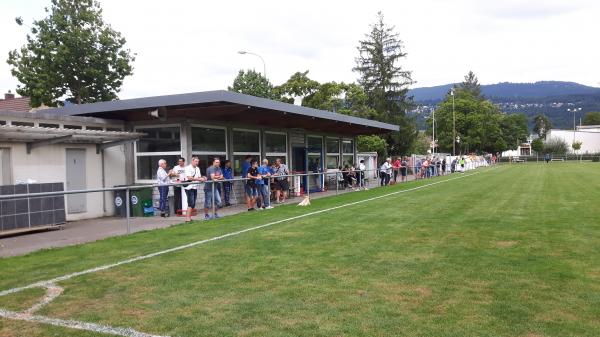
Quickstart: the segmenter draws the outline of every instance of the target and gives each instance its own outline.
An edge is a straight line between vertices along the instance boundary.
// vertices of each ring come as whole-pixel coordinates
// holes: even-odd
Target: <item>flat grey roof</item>
[[[197,105],[224,102],[277,111],[296,115],[354,124],[389,131],[399,131],[399,126],[372,120],[321,110],[300,106],[225,90],[211,91],[158,96],[101,102],[77,105],[69,105],[58,108],[44,109],[43,113],[65,116],[78,116],[93,115],[100,118],[104,113],[155,108],[161,107]]]

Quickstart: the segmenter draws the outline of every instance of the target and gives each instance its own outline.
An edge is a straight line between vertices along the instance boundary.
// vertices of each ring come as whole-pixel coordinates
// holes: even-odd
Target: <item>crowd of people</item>
[[[394,184],[398,182],[398,177],[400,177],[400,181],[403,182],[407,181],[408,172],[409,164],[407,157],[398,157],[392,164],[392,158],[387,158],[385,162],[380,166],[379,170],[380,186],[386,186]]]
[[[201,174],[199,166],[199,158],[193,156],[188,166],[184,158],[179,158],[176,166],[168,170],[166,160],[160,159],[158,163],[157,180],[159,195],[159,210],[162,217],[169,216],[168,205],[169,186],[175,183],[183,189],[187,203],[187,209],[185,210],[186,222],[191,221],[195,209],[199,188],[204,194],[204,219],[219,218],[218,209],[231,206],[231,199],[233,195],[234,174],[231,160],[225,160],[222,164],[220,158],[214,158],[206,170],[206,176]],[[278,157],[273,164],[267,159],[263,159],[261,163],[251,156],[246,156],[240,167],[244,194],[244,198],[248,211],[273,209],[272,200],[276,203],[284,203],[288,197],[290,172],[287,166]],[[380,186],[386,186],[407,181],[409,172],[417,179],[423,179],[443,175],[449,172],[464,172],[466,159],[463,155],[454,159],[448,164],[446,157],[427,157],[416,160],[413,166],[409,166],[410,161],[407,157],[387,158],[378,169]],[[338,187],[367,190],[366,168],[364,160],[360,160],[358,165],[351,165],[339,166],[335,176]]]
[[[185,193],[187,206],[185,213],[187,222],[192,221],[192,215],[195,210],[198,191],[202,182],[204,196],[204,216],[206,220],[211,219],[210,210],[231,206],[231,199],[233,188],[233,170],[231,161],[226,159],[222,166],[220,158],[213,158],[212,162],[206,170],[206,176],[202,175],[198,166],[199,158],[193,156],[190,164],[186,166],[184,158],[178,158],[178,164],[173,168],[167,171],[167,163],[163,158],[158,161],[157,180],[159,195],[159,210],[163,218],[169,216],[168,203],[169,186],[174,183],[181,185]],[[271,166],[266,158],[260,164],[250,156],[246,156],[241,168],[241,172],[243,179],[245,201],[249,211],[272,209],[271,202],[272,194],[275,202],[282,203],[286,200],[289,187],[288,180],[289,170],[279,157]],[[219,214],[215,211],[213,218],[220,218]]]

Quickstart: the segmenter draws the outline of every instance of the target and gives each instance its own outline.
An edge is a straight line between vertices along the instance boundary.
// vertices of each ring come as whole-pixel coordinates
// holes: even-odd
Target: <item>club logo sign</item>
[[[115,205],[118,207],[122,206],[123,202],[122,198],[118,196],[115,199]]]
[[[134,195],[134,196],[131,197],[131,201],[133,205],[137,205],[138,203],[138,197]]]

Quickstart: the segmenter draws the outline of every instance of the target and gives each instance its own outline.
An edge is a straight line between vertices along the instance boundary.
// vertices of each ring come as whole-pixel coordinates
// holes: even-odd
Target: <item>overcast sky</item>
[[[543,80],[567,80],[600,87],[600,45],[598,41],[600,0],[514,0],[492,1],[467,0],[369,1],[209,1],[101,0],[105,20],[126,37],[130,49],[137,54],[133,75],[126,79],[120,97],[125,98],[220,89],[226,89],[240,69],[255,69],[262,72],[262,64],[259,58],[249,55],[238,55],[237,50],[248,50],[259,54],[265,59],[267,76],[275,84],[280,84],[296,71],[310,70],[309,76],[319,81],[356,81],[357,74],[352,72],[358,41],[368,32],[377,12],[382,10],[388,24],[394,25],[404,43],[408,57],[401,62],[404,68],[413,72],[416,87],[431,86],[457,82],[470,70],[474,71],[482,83],[513,82],[533,82]],[[14,24],[15,16],[22,16],[26,23],[44,17],[43,7],[50,5],[50,0],[3,0],[0,15],[0,87],[3,91],[16,88],[17,83],[5,61],[9,50],[18,48],[25,42],[26,28]]]

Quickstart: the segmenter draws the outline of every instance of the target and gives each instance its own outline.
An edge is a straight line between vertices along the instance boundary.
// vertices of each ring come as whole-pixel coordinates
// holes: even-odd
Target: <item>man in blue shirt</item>
[[[258,168],[258,172],[262,179],[256,181],[257,188],[259,195],[262,200],[262,209],[270,209],[274,208],[270,204],[270,194],[268,180],[271,176],[271,169],[268,160],[264,159],[261,166]]]
[[[242,172],[241,177],[243,178],[247,178],[248,172],[250,170],[251,166],[252,156],[248,154],[245,158],[244,162],[242,164]],[[251,193],[250,188],[248,185],[248,179],[243,181],[245,194],[246,203],[249,203],[250,199],[249,196]]]
[[[231,206],[230,199],[231,194],[233,187],[233,182],[231,181],[224,181],[223,183],[223,187],[224,203],[226,207]],[[224,167],[222,168],[223,178],[227,180],[229,180],[233,179],[233,175],[232,164],[230,160],[226,160],[224,163]]]

